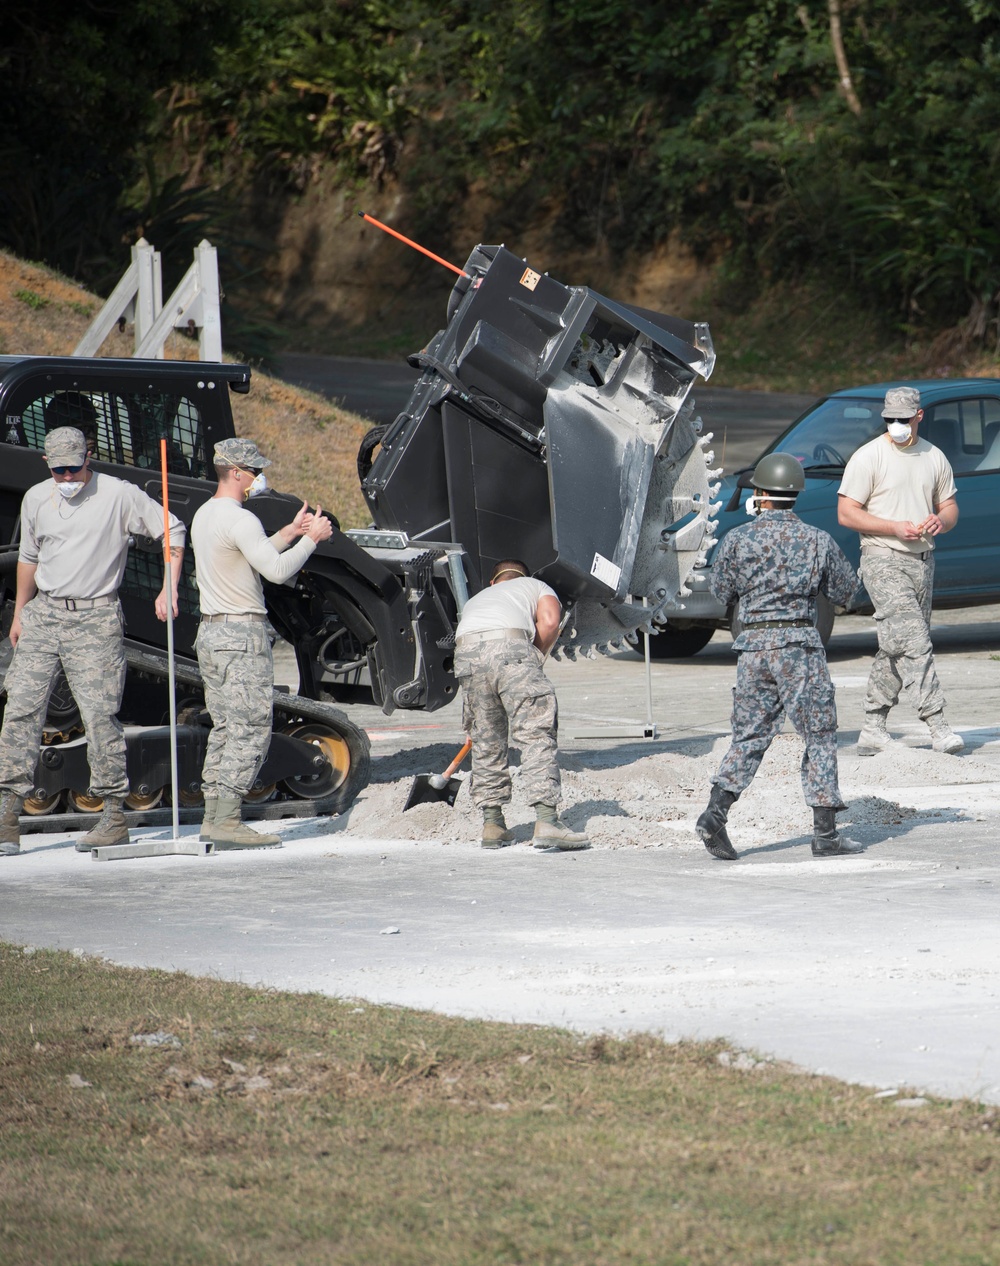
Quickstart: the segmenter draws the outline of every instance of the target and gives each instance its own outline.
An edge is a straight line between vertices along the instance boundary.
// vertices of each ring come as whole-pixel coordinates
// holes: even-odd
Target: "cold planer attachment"
[[[363,489],[376,529],[403,533],[409,543],[451,541],[463,548],[470,592],[478,591],[501,558],[519,557],[573,607],[558,649],[568,654],[616,645],[684,601],[689,575],[711,547],[717,472],[708,468],[714,459],[688,396],[696,377],[709,378],[716,360],[708,327],[617,303],[585,287],[569,287],[537,271],[500,245],[475,248],[451,294],[448,324],[410,362],[423,371],[404,410],[392,425],[367,438],[358,457]]]

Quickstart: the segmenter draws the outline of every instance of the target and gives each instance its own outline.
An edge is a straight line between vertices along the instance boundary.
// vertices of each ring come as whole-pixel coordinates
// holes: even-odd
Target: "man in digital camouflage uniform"
[[[125,568],[130,534],[164,538],[163,507],[129,482],[91,471],[85,434],[73,427],[58,427],[45,436],[44,453],[52,478],[30,488],[23,497],[15,606],[10,638],[16,650],[6,679],[7,698],[0,742],[0,855],[19,853],[19,814],[24,797],[31,795],[49,695],[60,664],[79,708],[86,734],[91,780],[90,793],[105,802],[98,823],[76,845],[78,851],[129,841],[128,829],[122,806],[128,791],[125,738],[118,717],[125,677],[122,616],[117,593]],[[183,524],[171,514],[172,605],[175,615],[185,532]],[[166,588],[154,599],[157,617],[166,620]]]
[[[214,497],[199,508],[192,521],[191,531],[201,612],[196,648],[213,727],[208,737],[202,776],[205,810],[201,839],[213,842],[218,850],[281,845],[280,836],[258,833],[241,821],[241,806],[267,756],[271,736],[273,689],[273,659],[261,578],[280,584],[296,574],[321,542],[332,536],[332,525],[319,506],[313,514],[304,503],[292,522],[268,538],[258,517],[243,507],[244,500],[267,488],[263,470],[271,464],[250,439],[231,438],[214,445],[214,463],[219,483]]]
[[[559,599],[549,585],[529,576],[524,562],[505,559],[494,568],[489,586],[466,602],[456,633],[455,673],[463,689],[463,723],[473,742],[471,796],[485,818],[481,840],[483,848],[499,848],[512,840],[503,816],[503,805],[511,800],[511,780],[508,764],[508,742],[513,742],[521,751],[521,784],[537,815],[532,843],[539,849],[575,850],[589,846],[585,835],[571,830],[558,819],[561,785],[557,754],[557,704],[554,690],[543,670],[545,657],[558,638],[561,613]]]
[[[887,725],[888,714],[903,692],[909,694],[920,718],[929,726],[934,751],[953,754],[965,747],[962,738],[951,730],[944,717],[944,697],[934,665],[930,626],[934,570],[934,537],[953,528],[959,519],[953,470],[942,452],[916,433],[923,414],[918,390],[911,386],[888,389],[882,411],[888,430],[857,450],[847,462],[838,495],[838,522],[861,533],[861,578],[873,603],[879,648],[871,668],[865,700],[865,724],[858,739],[857,754],[869,757],[885,749],[890,740]]]
[[[712,571],[712,590],[727,606],[739,598],[742,629],[733,646],[739,657],[732,715],[733,741],[714,778],[709,805],[696,822],[697,831],[711,855],[728,861],[738,858],[726,830],[729,809],[752,780],[786,715],[806,743],[800,771],[803,791],[814,817],[813,856],[826,857],[849,851],[836,831],[835,814],[844,808],[838,783],[836,706],[823,643],[815,625],[816,594],[824,593],[833,604],[846,605],[857,588],[857,578],[848,560],[829,534],[803,522],[794,512],[795,499],[806,484],[802,468],[795,456],[777,451],[762,458],[753,472],[754,494],[747,508],[757,516],[753,522],[730,532],[721,543]]]

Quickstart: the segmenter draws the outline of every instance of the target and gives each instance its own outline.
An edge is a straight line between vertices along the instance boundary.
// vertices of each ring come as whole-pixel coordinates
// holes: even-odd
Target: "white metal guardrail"
[[[135,324],[134,357],[163,359],[164,344],[172,329],[197,329],[199,337],[199,360],[219,362],[222,358],[219,273],[216,249],[205,239],[194,250],[193,263],[165,303],[162,298],[161,254],[143,238],[131,248],[131,264],[73,351],[73,356],[94,357],[115,325],[123,322]]]

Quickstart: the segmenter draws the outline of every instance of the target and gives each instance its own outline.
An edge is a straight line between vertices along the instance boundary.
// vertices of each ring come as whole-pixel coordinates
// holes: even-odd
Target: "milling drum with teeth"
[[[617,647],[683,602],[691,574],[712,547],[718,475],[711,445],[689,397],[696,378],[709,379],[716,359],[708,327],[616,302],[585,287],[565,286],[500,246],[479,246],[472,252],[451,297],[448,324],[410,361],[422,371],[404,412],[380,435],[380,447],[361,483],[376,529],[406,533],[411,542],[444,543],[461,552],[470,593],[484,587],[496,562],[515,557],[554,589],[571,612],[555,653],[571,658]]]

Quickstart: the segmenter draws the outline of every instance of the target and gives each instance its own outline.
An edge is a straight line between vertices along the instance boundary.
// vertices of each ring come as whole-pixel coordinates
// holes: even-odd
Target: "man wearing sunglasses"
[[[95,825],[76,845],[78,851],[129,841],[122,805],[129,790],[124,733],[118,718],[125,678],[122,615],[117,593],[125,569],[130,535],[144,535],[161,541],[164,535],[163,507],[134,485],[91,469],[85,435],[77,428],[63,426],[47,433],[43,451],[52,478],[29,488],[22,501],[15,608],[9,636],[15,650],[6,681],[7,699],[0,741],[0,856],[19,853],[19,812],[35,784],[34,773],[52,683],[61,665],[80,712],[86,734],[91,778],[89,793],[105,801],[103,813]],[[175,615],[185,535],[184,525],[171,514],[172,607]],[[167,618],[166,585],[154,600],[159,619]]]
[[[195,556],[202,619],[195,644],[213,726],[208,737],[202,776],[205,810],[201,839],[213,842],[217,850],[281,845],[280,837],[256,832],[241,821],[241,807],[267,755],[272,730],[273,660],[261,576],[275,584],[293,578],[320,543],[332,535],[332,521],[317,507],[313,514],[304,503],[290,523],[268,538],[260,519],[243,507],[243,502],[268,488],[263,470],[271,464],[251,439],[231,438],[214,444],[214,463],[219,483],[215,496],[200,507],[192,520],[191,538]]]

